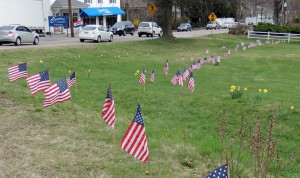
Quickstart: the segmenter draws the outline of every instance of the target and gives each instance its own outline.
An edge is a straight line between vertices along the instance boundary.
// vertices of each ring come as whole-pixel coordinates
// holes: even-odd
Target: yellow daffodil
[[[237,86],[233,85],[232,84],[231,89],[235,90],[237,88],[235,87]]]
[[[263,92],[266,93],[268,92],[267,89],[264,89]]]
[[[137,75],[137,73],[134,74]]]
[[[80,58],[80,55],[77,56]]]
[[[43,63],[44,61],[42,59],[38,62]]]
[[[89,68],[88,72],[92,71],[90,70]]]
[[[295,108],[293,105],[289,108],[292,110],[296,109]]]
[[[70,69],[69,72],[70,73],[71,73]]]
[[[139,70],[137,70],[136,73],[139,73]]]
[[[244,89],[245,93],[248,89],[246,86]]]
[[[237,90],[240,91],[240,87],[239,85]]]
[[[261,93],[262,91],[262,89],[258,89],[258,92]]]
[[[232,88],[229,90],[232,92],[234,92],[234,89]]]

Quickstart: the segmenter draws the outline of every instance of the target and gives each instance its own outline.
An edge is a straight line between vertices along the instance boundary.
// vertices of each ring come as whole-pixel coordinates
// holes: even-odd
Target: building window
[[[116,4],[116,0],[109,0],[109,3],[112,4]]]
[[[103,0],[98,0],[98,4],[103,4]]]
[[[91,4],[92,4],[92,0],[84,0],[84,3]]]

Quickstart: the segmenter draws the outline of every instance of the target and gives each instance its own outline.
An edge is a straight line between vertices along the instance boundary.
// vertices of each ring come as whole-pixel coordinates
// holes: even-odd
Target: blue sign
[[[68,26],[68,17],[66,16],[48,16],[49,26],[50,27],[56,27],[60,26],[58,27],[65,26],[63,27],[68,28],[69,24]]]

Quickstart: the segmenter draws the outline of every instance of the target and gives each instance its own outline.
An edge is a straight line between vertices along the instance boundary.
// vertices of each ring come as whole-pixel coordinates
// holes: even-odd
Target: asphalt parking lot
[[[91,41],[87,41],[83,42],[83,43],[79,41],[78,34],[75,34],[75,37],[70,37],[70,35],[62,34],[58,34],[60,35],[50,35],[52,36],[47,35],[44,37],[40,37],[40,40],[39,45],[27,44],[23,44],[20,46],[16,46],[13,44],[4,44],[0,46],[0,50],[6,50],[27,49],[32,49],[60,47],[68,46],[87,45],[94,45],[99,44]],[[176,38],[195,38],[212,34],[228,33],[227,29],[210,30],[196,29],[198,30],[193,30],[190,32],[180,32],[174,31],[173,34]],[[115,35],[112,43],[118,43],[134,41],[149,40],[153,39],[158,38],[158,36],[150,37],[143,36],[139,38],[136,32],[133,36],[129,34],[125,36],[121,36]],[[101,42],[100,44],[110,44],[110,42]]]

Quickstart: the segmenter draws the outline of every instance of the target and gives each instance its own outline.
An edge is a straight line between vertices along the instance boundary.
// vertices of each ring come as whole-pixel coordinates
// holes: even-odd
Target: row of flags
[[[76,76],[74,71],[67,79],[64,77],[53,84],[51,84],[50,79],[49,70],[47,70],[40,72],[28,77],[27,70],[27,63],[22,63],[8,68],[8,77],[11,82],[21,78],[26,78],[26,82],[28,83],[29,89],[32,95],[33,95],[39,92],[44,91],[45,98],[44,99],[43,107],[45,108],[55,104],[56,103],[65,101],[71,99],[71,94],[69,88],[71,88],[75,83],[76,85]]]

